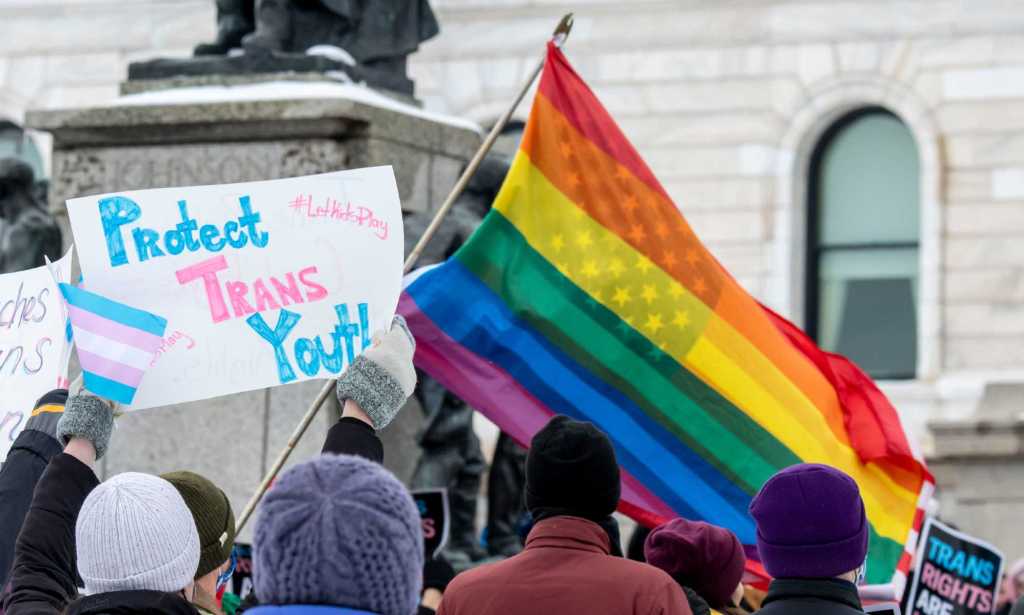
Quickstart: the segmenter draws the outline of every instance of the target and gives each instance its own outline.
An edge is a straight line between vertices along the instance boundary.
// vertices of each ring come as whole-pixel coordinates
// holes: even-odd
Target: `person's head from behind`
[[[261,603],[275,605],[311,604],[332,605],[387,615],[408,615],[416,612],[421,593],[424,552],[420,515],[410,493],[391,473],[378,464],[351,455],[325,455],[300,464],[282,474],[264,498],[257,513],[253,549],[253,583],[256,596]]]
[[[133,590],[149,590],[180,594],[189,601],[192,597],[193,580],[200,557],[199,538],[193,518],[182,497],[169,482],[156,476],[132,472],[117,475],[96,487],[85,500],[76,521],[76,544],[78,569],[86,594]]]
[[[571,515],[595,521],[604,520],[616,510],[620,496],[620,476],[614,450],[608,437],[591,423],[578,421],[562,416],[556,416],[532,438],[526,462],[525,498],[527,508],[536,520],[559,515]]]
[[[769,479],[751,502],[750,511],[757,524],[757,548],[765,569],[773,578],[842,578],[854,583],[866,560],[869,530],[864,506],[857,483],[849,476],[830,466],[815,464],[799,464],[782,470]]]
[[[201,593],[204,601],[212,601],[215,597],[220,585],[226,583],[231,569],[231,555],[235,538],[235,519],[229,500],[223,491],[205,477],[189,471],[178,471],[160,475],[172,484],[182,497],[191,513],[198,532],[200,545],[200,559],[194,576],[198,598]]]
[[[646,539],[644,550],[646,561],[652,565],[665,571],[684,587],[689,587],[705,600],[711,608],[717,609],[738,606],[743,594],[742,581],[746,560],[742,545],[736,536],[727,529],[705,523],[678,518],[655,528]]]

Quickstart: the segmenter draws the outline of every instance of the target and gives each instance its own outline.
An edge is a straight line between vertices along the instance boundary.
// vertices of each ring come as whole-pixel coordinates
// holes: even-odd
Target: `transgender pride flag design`
[[[83,371],[84,387],[91,393],[126,405],[131,403],[143,376],[161,342],[167,323],[165,318],[125,305],[66,283],[60,283],[59,287],[67,303],[76,348]]]

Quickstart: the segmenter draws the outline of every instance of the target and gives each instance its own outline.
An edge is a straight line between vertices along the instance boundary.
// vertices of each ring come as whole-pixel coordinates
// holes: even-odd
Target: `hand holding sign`
[[[384,329],[394,313],[401,284],[402,230],[400,204],[393,174],[388,166],[298,178],[230,185],[136,191],[69,200],[68,208],[90,291],[166,317],[171,338],[164,341],[132,405],[133,409],[178,403],[315,378],[336,377],[369,346],[372,332]],[[175,340],[190,340],[173,352],[168,351]]]

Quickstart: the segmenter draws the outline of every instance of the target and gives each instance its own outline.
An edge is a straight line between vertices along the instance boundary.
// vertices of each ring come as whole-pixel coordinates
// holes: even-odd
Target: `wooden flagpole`
[[[521,102],[543,69],[546,53],[535,67],[509,107],[497,121],[438,210],[404,263],[403,273],[410,272],[430,240],[439,228],[445,217],[461,194]],[[296,427],[288,441],[263,479],[256,491],[239,516],[235,526],[238,534],[249,520],[259,502],[283,466],[323,404],[333,392],[337,381],[332,379],[326,383]],[[570,12],[561,19],[552,36],[552,40],[560,47],[564,44],[572,28],[574,18]]]

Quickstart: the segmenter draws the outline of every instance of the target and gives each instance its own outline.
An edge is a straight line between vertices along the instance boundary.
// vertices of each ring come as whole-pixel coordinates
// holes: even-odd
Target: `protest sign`
[[[916,562],[914,580],[906,604],[910,615],[978,615],[992,613],[1002,571],[1003,557],[999,551],[990,545],[949,527],[934,519],[928,519],[922,531]]]
[[[168,319],[164,340],[130,408],[137,409],[196,400],[309,379],[335,377],[368,346],[374,333],[388,328],[398,302],[404,242],[399,196],[391,167],[378,167],[289,179],[222,185],[130,191],[68,200],[68,209],[88,290]]]
[[[66,380],[70,346],[67,335],[66,312],[53,276],[65,281],[71,277],[71,251],[51,266],[53,273],[45,266],[0,276],[0,461],[4,460],[9,449],[31,414],[35,401],[49,390],[67,385]]]
[[[411,491],[421,517],[421,526],[423,531],[425,552],[427,559],[436,557],[446,544],[449,536],[450,524],[449,504],[446,488],[426,489]]]

